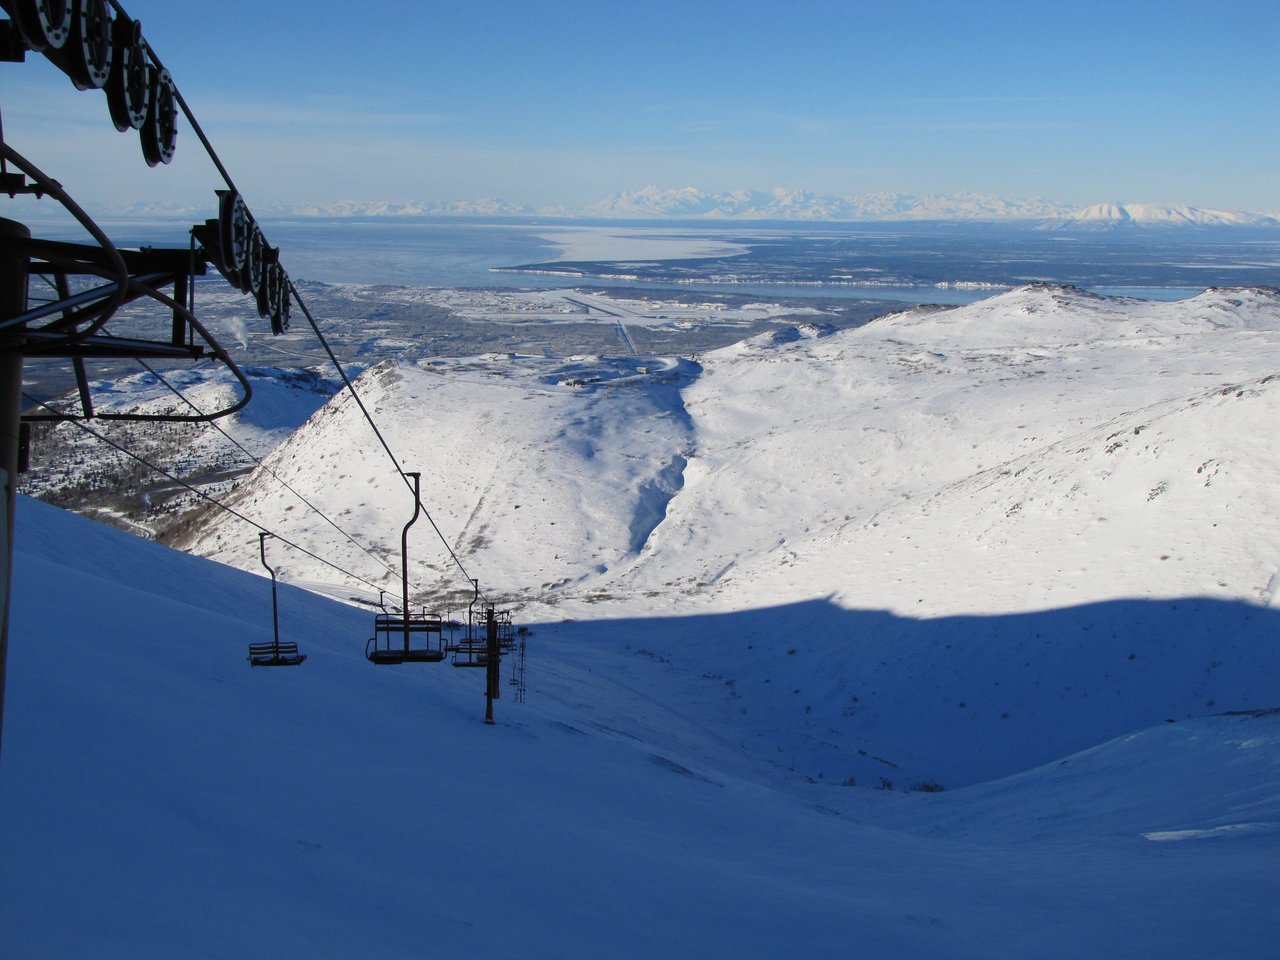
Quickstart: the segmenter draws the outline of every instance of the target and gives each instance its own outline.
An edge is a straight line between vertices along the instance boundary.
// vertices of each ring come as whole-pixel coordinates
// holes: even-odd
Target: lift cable
[[[354,385],[324,335],[291,278],[288,282],[290,292],[334,366],[395,468],[412,492],[415,488],[356,390]],[[471,585],[477,583],[470,576],[466,569],[430,514],[420,497],[417,502],[426,518],[444,546],[454,563]]]
[[[255,521],[166,470],[152,463],[143,457],[77,419],[68,421],[95,438],[186,489],[206,501],[260,531],[271,535],[285,544],[340,573],[364,584],[374,590],[384,590],[372,582],[322,557]],[[23,391],[23,395],[27,400],[56,414],[60,413],[55,408]]]
[[[103,310],[99,319],[76,338],[87,336],[101,328],[124,300],[125,292],[132,282],[120,253],[107,237],[61,187],[57,182],[46,176],[4,143],[0,141],[0,160],[9,160],[40,182],[45,191],[59,201],[85,228],[108,254],[119,277],[109,308]],[[412,490],[412,483],[385,438],[323,334],[293,281],[289,277],[287,294],[291,295],[302,311],[312,329],[406,486]],[[175,84],[173,88],[175,101],[229,189],[238,193],[228,171]],[[452,560],[469,584],[476,584],[419,497],[418,504]],[[147,53],[158,69],[165,69],[154,49],[147,43]],[[109,0],[119,16],[128,16],[118,0]],[[166,472],[137,458],[147,466],[167,476]],[[199,495],[215,503],[219,503],[205,494],[190,488]],[[168,298],[156,294],[156,299],[173,304]],[[96,436],[100,435],[77,422],[84,429]],[[220,355],[219,359],[229,363],[229,359]],[[104,437],[100,437],[108,444],[116,445]],[[239,373],[238,368],[231,365],[232,371]],[[47,409],[53,409],[29,397]],[[247,396],[237,409],[249,400]],[[133,456],[129,451],[121,449],[128,455]]]
[[[293,281],[290,277],[288,281],[288,292],[302,311],[312,329],[396,470],[408,488],[412,490],[412,484],[400,463],[360,397],[348,375],[327,341]],[[228,189],[238,192],[229,174],[190,108],[175,85],[174,90],[175,100],[211,160],[221,175]],[[469,584],[475,583],[425,506],[419,498],[419,503],[426,518],[455,564]],[[164,69],[163,64],[148,43],[148,53],[158,69]],[[123,15],[123,10],[117,0],[110,0],[117,11]]]
[[[332,527],[352,544],[394,576],[399,576],[401,572],[393,568],[344,530],[331,518],[292,486],[261,459],[250,451],[215,421],[210,420],[205,422],[219,433],[266,472],[318,516]],[[144,360],[138,359],[139,364],[175,395],[199,414],[204,414],[191,399]]]
[[[223,179],[228,189],[239,193],[230,176],[186,101],[175,83],[173,87],[174,99],[190,125],[192,130],[203,146],[207,155]],[[166,69],[151,44],[144,39],[143,42],[149,57],[159,70]],[[118,16],[127,17],[127,14],[118,0],[109,0]]]
[[[125,289],[137,285],[128,275],[128,271],[117,249],[95,223],[58,184],[6,144],[0,143],[0,158],[11,160],[32,178],[40,182],[47,192],[66,207],[69,211],[94,238],[113,260],[119,262],[124,271],[125,284],[115,284],[115,295],[123,298]],[[383,447],[391,458],[397,470],[408,486],[409,481],[395,456],[354,387],[350,379],[328,343],[311,313],[294,285],[290,281],[290,291],[306,316],[319,341],[337,370],[344,383],[351,392],[366,419],[369,423]],[[157,291],[143,288],[150,297],[162,304],[181,311],[189,323],[196,323],[195,318],[185,306]],[[240,409],[248,402],[250,391],[244,381],[243,373],[230,361],[228,356],[221,355],[217,358],[226,363],[237,378],[245,387],[245,394],[237,404],[222,413],[230,413]],[[453,561],[467,578],[469,583],[473,583],[467,572],[424,506],[424,511],[432,527],[440,538]],[[187,398],[182,397],[196,413],[198,418],[204,422],[213,423],[215,415],[205,414]],[[53,413],[61,419],[72,419],[63,416],[61,412],[29,395],[23,394],[32,402]],[[104,310],[104,315],[90,326],[90,330],[95,333],[104,329],[109,316]],[[348,539],[352,539],[331,520],[302,497],[298,496]],[[183,395],[170,385],[142,360],[138,361],[179,396]],[[132,419],[130,414],[105,414],[102,418],[121,419]],[[147,467],[167,476],[166,472],[140,458],[135,457]],[[397,573],[379,559],[378,563],[393,574]],[[189,488],[202,497],[210,499],[200,491]],[[130,451],[121,448],[121,452],[134,456]],[[170,478],[184,486],[189,486],[174,478]],[[361,550],[368,553],[367,549],[356,543]],[[103,436],[104,442],[112,443]],[[95,431],[87,431],[97,435]],[[242,517],[247,522],[254,523]],[[87,331],[80,336],[87,335]]]

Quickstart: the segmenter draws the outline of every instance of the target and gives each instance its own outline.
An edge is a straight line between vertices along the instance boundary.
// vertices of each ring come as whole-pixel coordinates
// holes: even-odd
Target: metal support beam
[[[0,742],[2,737],[13,558],[16,494],[21,443],[21,400],[24,330],[20,327],[11,327],[0,334],[0,481],[3,485],[4,515],[0,538]],[[0,319],[23,314],[27,305],[29,260],[23,255],[11,253],[0,257]],[[23,224],[0,218],[0,236],[22,238],[30,237],[29,231]]]
[[[486,707],[485,724],[494,724],[493,701],[500,696],[500,667],[501,651],[495,610],[493,606],[486,606]]]

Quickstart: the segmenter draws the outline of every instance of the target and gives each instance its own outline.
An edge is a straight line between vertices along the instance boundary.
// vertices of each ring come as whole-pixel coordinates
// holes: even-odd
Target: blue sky
[[[1280,54],[1280,3],[1237,0],[1222,2],[872,2],[812,0],[773,2],[563,0],[559,2],[368,0],[360,4],[322,0],[127,0],[125,8],[136,17],[252,206],[387,200],[459,200],[493,196],[534,206],[579,205],[644,185],[714,189],[783,187],[836,195],[967,191],[1084,204],[1106,200],[1188,204],[1233,209],[1280,211]],[[100,93],[78,92],[40,56],[33,54],[26,64],[0,64],[0,103],[7,140],[88,202],[108,206],[136,198],[200,203],[218,183],[184,124],[174,165],[150,171],[130,137],[114,132]]]

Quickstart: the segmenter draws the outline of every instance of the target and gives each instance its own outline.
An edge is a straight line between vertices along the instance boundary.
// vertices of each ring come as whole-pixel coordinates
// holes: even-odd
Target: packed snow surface
[[[690,359],[494,356],[375,365],[356,384],[406,468],[423,471],[423,503],[470,575],[529,629],[528,700],[499,699],[497,726],[484,727],[482,679],[446,664],[374,668],[362,656],[378,586],[397,598],[400,535],[413,504],[348,395],[336,396],[266,460],[370,550],[363,554],[259,470],[235,492],[235,508],[358,575],[350,578],[269,540],[281,579],[280,631],[309,655],[296,669],[250,669],[246,644],[271,639],[271,601],[255,531],[232,519],[208,519],[188,546],[229,566],[168,550],[27,500],[20,507],[0,804],[0,951],[7,957],[711,957],[847,956],[1273,958],[1280,938],[1280,653],[1277,407],[1280,373],[1280,298],[1274,290],[1217,290],[1175,305],[1097,298],[1067,288],[1027,287],[963,309],[910,311],[848,332],[801,326]],[[423,520],[408,537],[414,603],[461,611],[460,571]]]

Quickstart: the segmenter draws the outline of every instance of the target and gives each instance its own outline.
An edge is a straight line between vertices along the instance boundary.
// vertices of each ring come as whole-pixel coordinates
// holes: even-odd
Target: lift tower
[[[0,483],[4,491],[4,516],[0,528],[0,736],[2,731],[12,573],[17,475],[25,466],[29,421],[101,419],[203,421],[229,415],[248,403],[252,391],[247,378],[195,315],[195,281],[212,263],[233,286],[255,298],[258,310],[277,335],[288,327],[291,285],[274,248],[270,247],[165,68],[118,0],[0,0],[0,64],[22,64],[29,53],[41,54],[81,90],[104,91],[110,120],[121,133],[136,133],[144,160],[151,167],[172,162],[176,150],[178,114],[183,114],[224,179],[226,189],[216,189],[217,216],[189,228],[184,246],[119,248],[57,181],[17,149],[0,126],[0,193],[19,208],[35,199],[58,207],[85,230],[86,240],[80,243],[38,238],[24,223],[0,216]],[[224,408],[210,413],[99,412],[95,408],[90,372],[130,359],[170,366],[209,359],[225,367],[239,384],[239,395]],[[35,360],[68,368],[77,387],[72,402],[57,409],[38,400],[24,410],[23,381]],[[113,333],[107,324],[127,313],[129,330]],[[37,277],[41,282],[39,299],[29,294]],[[133,304],[150,304],[151,310],[131,311]],[[113,171],[105,161],[101,176],[109,179]]]

